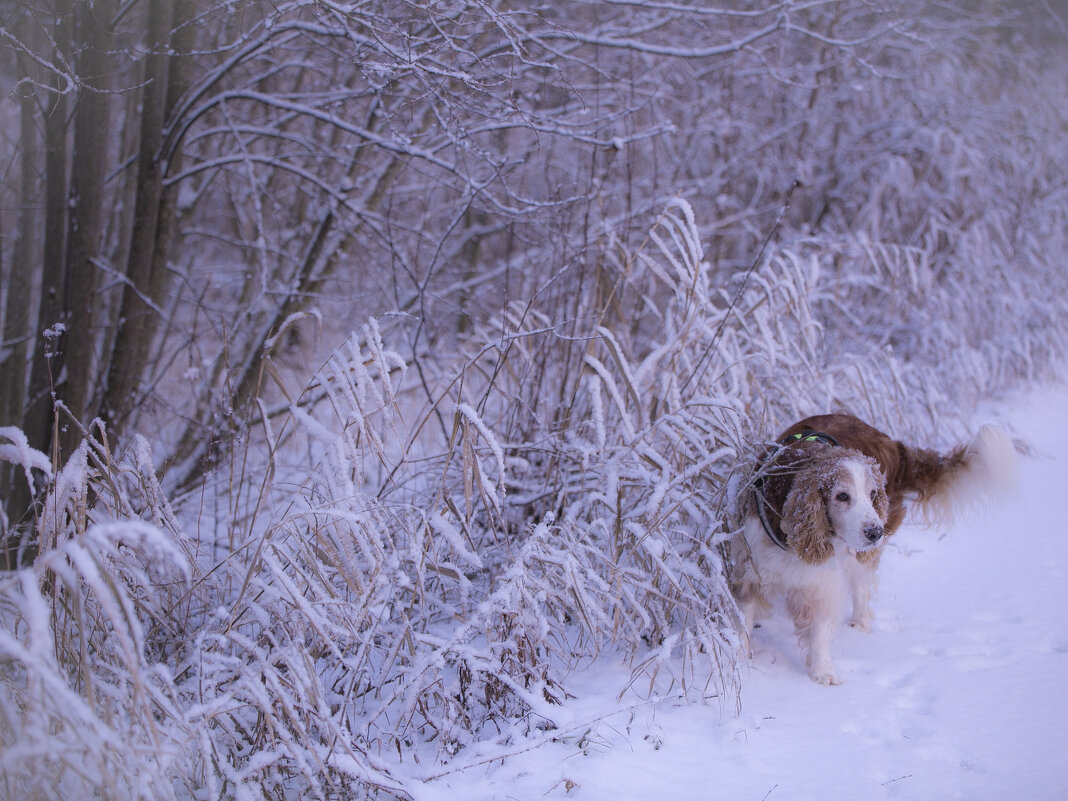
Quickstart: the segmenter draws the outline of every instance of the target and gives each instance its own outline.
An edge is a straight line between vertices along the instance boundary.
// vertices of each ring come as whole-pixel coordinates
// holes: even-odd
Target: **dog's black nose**
[[[884,529],[880,526],[873,526],[865,529],[864,535],[870,543],[876,543],[884,534]]]

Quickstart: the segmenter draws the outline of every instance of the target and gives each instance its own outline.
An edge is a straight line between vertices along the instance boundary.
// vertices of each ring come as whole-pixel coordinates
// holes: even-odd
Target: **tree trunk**
[[[40,239],[38,224],[40,143],[35,119],[35,100],[28,92],[20,101],[20,147],[21,169],[20,206],[9,274],[3,332],[5,358],[0,365],[0,426],[22,426],[25,411],[30,347],[34,332],[31,311],[33,307],[33,277],[37,272],[33,248]],[[0,463],[0,496],[6,518],[13,522],[22,515],[30,500],[24,472],[17,465]]]
[[[123,289],[116,334],[102,401],[102,413],[113,437],[121,430],[136,402],[157,312],[153,309],[155,299],[151,292],[153,264],[158,245],[160,208],[163,192],[159,153],[165,121],[169,58],[165,51],[171,21],[170,4],[164,0],[152,0],[147,11],[149,52],[146,58],[141,114],[134,216],[126,268],[126,282]]]
[[[76,421],[86,425],[95,414],[94,401],[98,355],[95,351],[100,329],[105,325],[98,296],[100,268],[94,263],[103,257],[104,210],[107,205],[104,183],[108,165],[109,141],[111,60],[109,56],[111,37],[107,27],[114,12],[115,0],[97,0],[93,4],[77,2],[74,16],[75,36],[78,43],[77,70],[83,85],[78,97],[74,118],[70,192],[68,205],[65,295],[64,306],[69,314],[67,349],[65,359],[67,376],[58,393]],[[81,438],[79,427],[68,422],[60,427],[59,453],[61,461],[76,448]]]
[[[47,104],[43,110],[44,163],[44,209],[43,246],[41,257],[41,283],[36,324],[32,339],[26,344],[30,350],[30,371],[22,427],[30,446],[47,453],[52,451],[54,380],[62,370],[67,320],[63,303],[65,295],[64,261],[67,211],[67,173],[68,169],[67,130],[68,99],[57,75],[51,92],[46,94]],[[4,502],[9,523],[16,526],[33,517],[33,497],[25,481],[14,480]],[[68,1],[57,3],[52,41],[57,61],[68,64],[71,48]]]
[[[25,408],[29,344],[33,333],[31,312],[33,300],[33,278],[37,261],[32,252],[34,244],[40,240],[38,206],[40,202],[38,173],[40,154],[40,144],[34,116],[35,104],[32,94],[28,92],[20,98],[20,201],[7,292],[3,334],[5,356],[0,364],[0,426],[21,426]],[[0,487],[8,487],[5,482]]]
[[[31,446],[46,453],[51,452],[54,383],[62,368],[67,320],[63,303],[66,294],[64,261],[67,221],[67,172],[68,168],[67,131],[68,97],[57,87],[44,112],[43,124],[45,149],[45,210],[42,261],[42,280],[35,336],[32,343],[33,351],[26,413],[23,428]],[[67,59],[71,50],[68,7],[68,3],[59,3],[53,37],[56,52]]]

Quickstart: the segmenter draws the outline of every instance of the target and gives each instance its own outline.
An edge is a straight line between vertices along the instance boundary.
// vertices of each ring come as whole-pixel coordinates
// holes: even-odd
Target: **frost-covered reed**
[[[202,529],[192,500],[176,515],[162,492],[142,438],[117,459],[98,435],[50,478],[37,529],[41,550],[34,564],[0,579],[1,785],[7,797],[56,798],[93,789],[110,798],[406,796],[406,786],[480,742],[479,758],[556,727],[571,672],[599,658],[628,659],[633,680],[619,692],[641,696],[733,699],[737,642],[721,552],[746,461],[770,425],[804,409],[844,406],[918,436],[967,416],[967,399],[1012,377],[1036,376],[1059,357],[1066,333],[1057,298],[1036,289],[1051,276],[1025,273],[980,284],[975,292],[1015,298],[1017,314],[995,326],[969,327],[971,310],[955,316],[959,287],[913,250],[805,238],[772,247],[755,268],[716,285],[690,205],[676,200],[664,211],[637,252],[609,247],[600,292],[586,299],[587,329],[554,323],[543,311],[517,306],[501,327],[477,331],[484,344],[447,380],[435,375],[435,409],[415,405],[408,361],[388,347],[373,320],[334,353],[286,416],[263,419],[264,434],[248,451],[268,461],[240,478],[256,491],[201,510]],[[875,327],[890,309],[940,309],[945,318],[943,342],[904,341],[906,322]],[[1,456],[35,472],[49,465],[9,432]],[[1030,333],[1035,315],[1046,315],[1041,337]],[[619,302],[641,315],[617,316]]]

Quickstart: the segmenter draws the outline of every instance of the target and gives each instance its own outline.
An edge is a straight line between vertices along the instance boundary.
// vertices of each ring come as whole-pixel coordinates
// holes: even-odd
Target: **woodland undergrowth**
[[[903,438],[939,446],[963,436],[979,401],[1057,372],[1068,342],[1065,187],[1033,151],[987,161],[988,130],[954,131],[932,127],[929,164],[921,170],[894,155],[856,170],[859,203],[851,229],[794,230],[784,212],[748,265],[729,270],[706,259],[701,223],[686,200],[671,200],[638,243],[603,233],[598,264],[565,311],[540,307],[537,294],[472,327],[458,350],[434,356],[405,350],[404,320],[370,320],[343,343],[299,392],[268,369],[282,412],[261,403],[259,420],[208,483],[172,501],[159,479],[146,438],[113,452],[98,426],[64,466],[29,448],[18,429],[0,430],[0,456],[41,480],[36,562],[0,579],[0,798],[275,798],[405,798],[417,782],[561,732],[573,673],[601,659],[623,660],[632,670],[620,698],[711,700],[733,710],[737,687],[736,611],[726,586],[721,546],[736,526],[735,507],[754,453],[790,417],[830,409],[853,410]],[[1039,146],[1002,133],[998,151]],[[913,210],[922,195],[931,199],[919,220]],[[1044,128],[1063,147],[1063,127]]]

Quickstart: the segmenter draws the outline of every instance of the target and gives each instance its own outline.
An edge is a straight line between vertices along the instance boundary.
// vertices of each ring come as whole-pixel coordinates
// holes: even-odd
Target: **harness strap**
[[[794,444],[800,441],[804,441],[808,442],[819,441],[834,447],[841,447],[840,443],[833,437],[823,432],[812,430],[807,430],[800,433],[796,433],[791,436],[786,438],[781,444],[786,445]]]
[[[763,493],[764,480],[768,470],[778,458],[789,446],[802,442],[821,442],[832,447],[842,447],[834,437],[822,432],[811,430],[807,430],[792,435],[783,439],[761,464],[758,469],[758,475],[754,481],[753,492],[758,517],[766,534],[773,543],[783,550],[787,550],[786,538],[779,525],[773,525],[768,516],[768,511],[771,507]],[[776,513],[781,519],[781,510]]]

